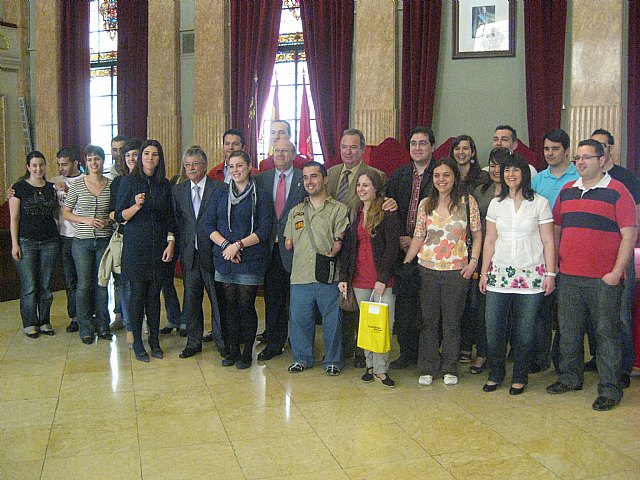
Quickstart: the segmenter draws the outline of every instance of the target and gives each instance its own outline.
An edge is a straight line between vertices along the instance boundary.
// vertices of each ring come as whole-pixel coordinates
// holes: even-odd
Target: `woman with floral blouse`
[[[494,392],[505,378],[505,361],[508,330],[507,320],[511,317],[514,354],[514,363],[510,395],[518,395],[523,393],[528,380],[528,371],[534,352],[534,328],[536,313],[543,296],[551,294],[555,287],[555,247],[553,229],[553,218],[548,201],[532,190],[529,166],[521,156],[512,154],[502,163],[500,172],[501,182],[500,195],[491,201],[486,217],[486,233],[479,289],[486,294],[485,318],[488,347],[489,378],[483,388],[484,392]]]
[[[419,384],[430,385],[436,376],[443,374],[445,386],[458,384],[457,363],[460,345],[460,323],[465,304],[470,279],[477,266],[482,240],[480,214],[474,197],[462,194],[459,168],[455,160],[446,158],[435,162],[433,173],[433,183],[429,196],[422,200],[418,207],[417,221],[412,241],[403,262],[410,263],[417,256],[420,267],[421,285],[422,327],[420,331],[418,365],[420,371]],[[472,238],[472,250],[469,258],[466,241],[469,230]],[[438,325],[442,317],[442,341],[440,350]]]

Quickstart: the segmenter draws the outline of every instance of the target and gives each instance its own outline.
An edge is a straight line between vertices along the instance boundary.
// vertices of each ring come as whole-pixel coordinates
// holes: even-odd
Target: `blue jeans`
[[[98,283],[98,270],[101,259],[110,241],[110,237],[91,239],[74,239],[72,251],[78,277],[77,297],[76,301],[77,309],[77,317],[79,325],[79,336],[84,337],[91,336],[97,331],[99,335],[109,332],[108,292],[106,287],[101,287]],[[91,301],[91,293],[95,292],[95,303]],[[92,317],[95,312],[96,324],[93,326]]]
[[[512,376],[512,383],[527,384],[530,364],[534,357],[535,345],[535,325],[538,308],[544,293],[533,294],[501,293],[488,291],[486,297],[485,316],[488,347],[488,363],[489,373],[488,380],[499,384],[503,383],[505,376],[506,345],[509,339],[508,332],[509,317],[512,321],[511,334],[514,351],[514,364]]]
[[[291,285],[290,296],[290,340],[294,361],[308,367],[313,366],[314,360],[313,350],[315,339],[314,305],[317,305],[323,320],[322,327],[325,353],[323,364],[324,369],[331,365],[341,368],[343,359],[342,342],[342,323],[339,302],[340,293],[337,284],[327,284],[315,282],[308,284],[297,284]]]
[[[121,312],[124,329],[128,332],[132,332],[130,317],[130,309],[129,304],[131,296],[131,282],[123,280],[121,282],[121,290],[120,295],[122,314]]]
[[[621,366],[620,323],[620,309],[623,287],[622,283],[614,286],[608,285],[602,279],[558,274],[558,291],[560,339],[560,372],[559,381],[572,388],[582,387],[583,382],[584,340],[585,326],[589,318],[593,321],[598,347],[596,363],[600,379],[598,386],[598,395],[619,401],[622,397],[622,391],[618,384]]]
[[[50,311],[53,300],[53,295],[50,289],[50,284],[59,250],[58,238],[41,241],[21,238],[19,240],[22,256],[20,261],[14,261],[21,282],[20,309],[24,332],[30,330],[34,327],[50,326]]]
[[[63,272],[65,280],[67,303],[67,313],[70,319],[74,319],[76,316],[76,301],[77,279],[77,274],[73,258],[72,251],[73,237],[68,237],[60,236],[60,250],[62,261]]]

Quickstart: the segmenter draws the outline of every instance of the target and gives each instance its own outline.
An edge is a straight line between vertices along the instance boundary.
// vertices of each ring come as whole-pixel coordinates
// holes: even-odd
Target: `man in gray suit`
[[[275,168],[262,173],[255,178],[257,187],[270,194],[268,198],[273,199],[272,206],[275,220],[270,239],[271,255],[264,282],[265,316],[265,331],[262,338],[268,344],[258,356],[258,360],[265,361],[282,354],[283,348],[288,336],[288,294],[290,290],[290,274],[292,265],[293,251],[285,249],[284,232],[287,221],[287,216],[290,209],[301,202],[307,196],[302,179],[302,171],[293,167],[293,162],[296,155],[296,148],[287,138],[277,139],[274,145],[274,153],[273,157]]]
[[[183,167],[189,180],[175,185],[173,189],[173,199],[180,244],[180,258],[184,283],[183,315],[186,321],[187,345],[180,354],[180,358],[188,358],[202,351],[203,323],[204,319],[202,305],[205,289],[212,305],[212,335],[218,349],[222,353],[226,350],[220,322],[220,317],[213,278],[213,266],[210,242],[202,227],[208,204],[214,191],[225,184],[207,176],[207,156],[199,146],[194,145],[188,148],[183,155]]]

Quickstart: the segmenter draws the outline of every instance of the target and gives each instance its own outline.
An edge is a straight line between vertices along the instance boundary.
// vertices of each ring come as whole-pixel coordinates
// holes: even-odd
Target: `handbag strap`
[[[307,228],[306,229],[307,232],[311,242],[311,244],[316,253],[320,253],[316,245],[314,237],[312,232],[309,214],[308,213],[308,204],[306,201],[303,208],[304,217]]]
[[[468,193],[465,197],[465,205],[467,221],[466,228],[466,243],[468,254],[468,261],[472,260],[471,259],[473,243],[471,232],[470,206],[469,197]]]
[[[375,293],[376,292],[372,290],[369,301],[371,302],[375,302],[375,296],[374,298]],[[382,295],[379,295],[379,302],[377,303],[382,303]]]

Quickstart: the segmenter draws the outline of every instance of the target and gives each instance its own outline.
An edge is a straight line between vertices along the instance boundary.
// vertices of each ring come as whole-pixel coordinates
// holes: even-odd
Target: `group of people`
[[[363,162],[365,139],[360,130],[346,129],[340,141],[341,163],[330,168],[296,155],[288,122],[280,120],[271,123],[272,155],[261,163],[262,173],[253,168],[241,130],[229,129],[223,135],[224,162],[209,170],[206,152],[194,145],[183,153],[182,171],[174,186],[166,179],[163,149],[157,140],[129,140],[116,152],[120,171],[112,181],[103,174],[104,150],[91,144],[85,149],[86,175],[77,171],[77,156],[70,148],[57,152],[61,178],[45,181],[45,157],[37,151],[27,155],[27,175],[13,187],[10,200],[13,255],[22,282],[21,309],[24,331],[29,337],[54,334],[48,317],[52,299],[48,284],[61,245],[70,317],[77,319],[81,340],[111,339],[106,289],[98,281],[99,266],[115,226],[123,236],[120,287],[122,317],[137,360],[150,361],[142,339],[142,323],[146,316],[151,357],[163,358],[158,335],[180,328],[188,339],[180,358],[188,358],[202,351],[202,342],[212,340],[223,358],[222,366],[251,367],[258,323],[255,302],[259,286],[264,286],[265,330],[258,338],[266,345],[256,358],[263,362],[281,354],[289,339],[293,361],[288,370],[294,375],[314,366],[315,325],[322,323],[324,351],[322,366],[327,375],[339,375],[348,358],[365,370],[361,381],[396,386],[388,371],[417,364],[419,385],[429,385],[441,375],[446,386],[459,383],[459,363],[469,363],[472,375],[489,370],[484,392],[494,392],[505,381],[508,344],[515,358],[509,394],[523,394],[530,374],[547,369],[553,361],[560,376],[546,391],[557,394],[583,388],[583,337],[587,331],[600,378],[594,410],[609,410],[619,403],[633,366],[630,305],[635,272],[631,258],[637,234],[636,205],[640,204],[640,181],[631,173],[611,162],[612,135],[601,129],[579,144],[572,163],[567,132],[555,128],[544,136],[544,154],[549,167],[538,174],[517,151],[516,131],[506,124],[496,127],[487,170],[481,169],[474,140],[466,134],[454,139],[447,159],[434,159],[435,134],[427,127],[414,127],[409,136],[410,163],[397,169],[390,177]],[[400,357],[390,363],[389,355],[356,348],[358,313],[340,309],[340,300],[352,290],[358,303],[373,298],[389,306],[389,323],[398,340]],[[173,268],[179,255],[184,283],[183,311],[160,330],[160,291],[173,282]],[[324,279],[318,272],[325,257],[336,258],[338,274]],[[212,331],[204,336],[203,293],[211,302]],[[77,284],[72,281],[71,268],[75,268]]]

